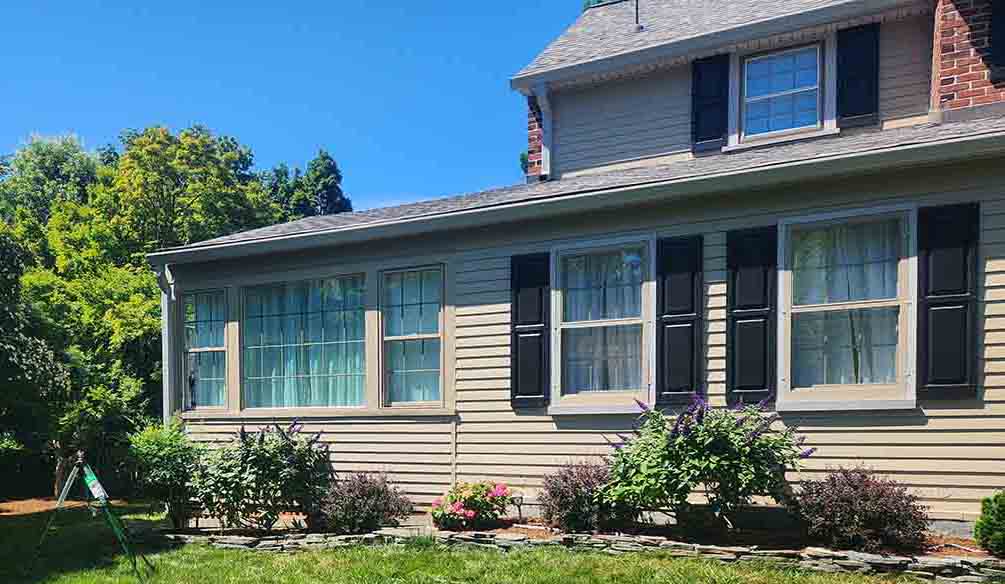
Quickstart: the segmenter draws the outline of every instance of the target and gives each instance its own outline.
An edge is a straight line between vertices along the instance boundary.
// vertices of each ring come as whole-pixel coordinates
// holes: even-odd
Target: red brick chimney
[[[543,170],[543,124],[542,111],[539,105],[537,96],[532,95],[528,97],[528,154],[527,177],[528,182],[534,182],[547,178],[542,176]]]
[[[932,105],[933,110],[950,111],[1005,101],[1005,80],[1000,69],[996,72],[992,62],[992,5],[998,4],[997,10],[1005,10],[1005,0],[937,0],[935,12]]]

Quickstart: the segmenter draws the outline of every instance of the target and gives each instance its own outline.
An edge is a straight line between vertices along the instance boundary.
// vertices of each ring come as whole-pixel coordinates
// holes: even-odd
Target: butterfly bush
[[[696,490],[705,489],[711,511],[725,526],[733,526],[732,518],[740,507],[750,504],[754,496],[769,496],[783,503],[787,494],[786,469],[796,469],[801,461],[815,452],[804,447],[805,438],[799,437],[793,428],[771,429],[779,417],[766,411],[764,404],[742,405],[728,409],[711,408],[703,398],[697,396],[688,408],[674,416],[672,412],[664,413],[638,401],[642,413],[632,436],[619,436],[610,459],[610,480],[601,494],[606,502],[628,508],[672,511],[682,521],[692,510],[687,498]]]
[[[433,501],[432,516],[437,528],[450,530],[466,530],[490,527],[497,523],[512,501],[513,493],[509,487],[503,483],[479,482],[477,483],[461,483],[450,489],[446,495]]]

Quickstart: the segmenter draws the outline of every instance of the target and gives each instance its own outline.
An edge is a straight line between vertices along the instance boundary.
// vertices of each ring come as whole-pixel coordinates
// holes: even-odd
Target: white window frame
[[[837,122],[837,33],[832,31],[821,41],[765,51],[761,50],[732,53],[730,62],[729,117],[727,145],[722,148],[724,152],[801,139],[832,135],[840,132]],[[820,120],[818,125],[777,131],[747,136],[744,132],[744,118],[746,106],[745,90],[744,85],[746,65],[749,61],[805,49],[811,46],[816,46],[818,51],[818,61],[820,69],[817,82]]]
[[[180,368],[183,393],[182,400],[182,411],[223,411],[228,409],[230,400],[230,368],[229,356],[230,352],[228,327],[230,320],[230,295],[227,288],[215,288],[187,290],[180,294],[178,322],[181,333],[179,342],[181,357],[181,364]],[[187,349],[185,302],[188,297],[211,293],[222,293],[224,302],[223,343],[221,347]],[[223,399],[221,405],[207,406],[192,404],[192,392],[189,386],[188,355],[197,353],[222,353],[224,360],[224,378]]]
[[[779,309],[777,347],[778,394],[776,407],[778,411],[822,411],[891,410],[914,409],[916,405],[916,389],[917,272],[918,226],[916,205],[910,204],[850,210],[788,218],[778,222],[778,305]],[[902,226],[902,249],[898,272],[898,298],[894,301],[872,301],[837,303],[829,305],[833,310],[839,307],[856,308],[881,305],[896,305],[900,307],[898,350],[898,382],[892,385],[842,385],[802,390],[792,387],[791,364],[792,337],[791,329],[792,307],[791,234],[794,229],[819,225],[878,220],[884,218],[899,218]],[[799,307],[795,312],[813,312],[813,307]]]
[[[551,378],[551,405],[548,409],[548,415],[583,414],[608,414],[639,413],[636,399],[652,403],[656,356],[654,331],[655,327],[656,283],[654,275],[656,270],[655,237],[636,235],[583,241],[555,246],[550,250],[551,272],[551,337],[550,356]],[[571,323],[564,323],[563,293],[565,286],[562,276],[561,264],[565,257],[621,249],[628,246],[643,246],[646,254],[645,271],[642,284],[641,315],[637,318]],[[642,326],[641,376],[642,386],[636,391],[607,391],[563,395],[562,333],[565,329],[623,325],[638,324]]]
[[[447,269],[444,264],[430,264],[417,266],[384,270],[379,272],[378,309],[378,341],[380,392],[380,407],[399,409],[427,409],[433,407],[443,407],[445,403],[446,389],[445,385],[446,345],[444,337],[445,321],[444,306],[446,302],[446,289]],[[384,289],[387,276],[398,273],[419,272],[435,269],[440,270],[440,305],[437,321],[439,331],[435,334],[422,334],[395,336],[387,336],[385,332],[384,311]],[[403,402],[395,402],[390,399],[388,361],[386,351],[388,341],[420,341],[422,340],[440,340],[439,385],[439,399],[431,401]]]
[[[322,411],[365,410],[368,406],[368,392],[366,386],[369,381],[370,355],[369,347],[371,332],[366,314],[368,304],[367,300],[369,280],[369,274],[359,271],[304,278],[294,278],[272,281],[266,281],[242,285],[239,290],[240,313],[239,318],[240,329],[239,334],[238,359],[240,364],[239,383],[240,402],[244,411],[252,412],[261,411],[278,411],[315,410]],[[276,405],[253,407],[247,406],[247,401],[245,393],[247,381],[245,359],[245,354],[247,347],[245,340],[245,325],[247,318],[247,291],[252,288],[295,284],[307,282],[344,279],[353,277],[362,277],[363,281],[364,319],[364,383],[363,402],[356,406],[315,406],[311,405],[281,406]]]

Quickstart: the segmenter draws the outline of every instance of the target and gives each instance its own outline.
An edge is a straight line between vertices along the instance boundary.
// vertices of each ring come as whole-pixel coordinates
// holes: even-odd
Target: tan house
[[[510,82],[529,101],[529,174],[527,184],[389,208],[307,219],[152,254],[162,277],[165,417],[179,413],[199,440],[224,440],[240,427],[299,420],[331,442],[336,470],[385,471],[420,504],[427,504],[455,482],[492,478],[515,485],[532,505],[543,476],[564,463],[608,453],[606,438],[631,428],[638,412],[635,398],[673,409],[700,393],[717,405],[766,400],[820,450],[794,482],[840,466],[864,465],[909,485],[942,521],[972,521],[982,498],[1005,486],[1005,87],[1005,6],[990,0],[621,0],[595,5]]]

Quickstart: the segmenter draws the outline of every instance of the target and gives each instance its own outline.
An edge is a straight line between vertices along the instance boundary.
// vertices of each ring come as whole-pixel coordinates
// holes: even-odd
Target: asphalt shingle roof
[[[584,11],[573,25],[557,38],[526,67],[518,73],[517,77],[534,74],[656,46],[663,45],[762,22],[844,5],[848,7],[860,6],[866,13],[870,9],[868,0],[639,0],[640,21],[643,25],[643,31],[635,30],[635,0],[626,0],[597,6]],[[904,4],[910,4],[914,0],[905,0]]]
[[[853,134],[801,141],[665,164],[591,174],[538,183],[517,185],[398,206],[327,216],[311,217],[296,221],[238,233],[186,246],[176,250],[195,250],[202,247],[248,242],[322,231],[329,232],[430,217],[521,202],[533,201],[617,188],[688,179],[845,155],[922,144],[927,144],[979,135],[1005,132],[1005,116],[971,121],[939,124],[926,124],[890,130],[861,130]]]

